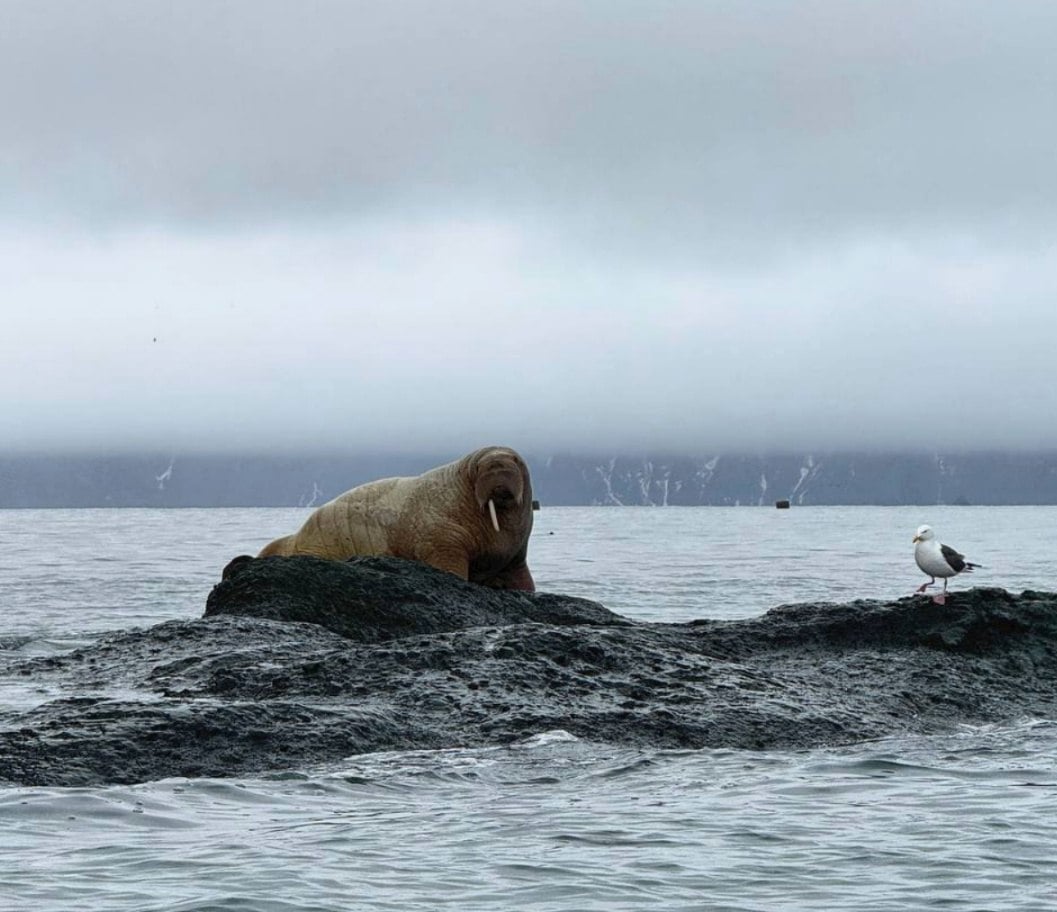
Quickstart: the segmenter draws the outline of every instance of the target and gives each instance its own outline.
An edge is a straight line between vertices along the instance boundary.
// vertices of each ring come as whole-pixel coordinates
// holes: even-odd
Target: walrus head
[[[491,524],[497,533],[501,530],[499,515],[510,510],[520,511],[531,495],[527,466],[515,451],[500,446],[481,450],[474,454],[470,468],[478,509],[488,512]]]

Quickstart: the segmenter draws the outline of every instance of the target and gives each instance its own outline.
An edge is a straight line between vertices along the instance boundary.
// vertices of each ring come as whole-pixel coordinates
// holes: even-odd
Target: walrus
[[[257,557],[307,555],[343,561],[353,556],[387,555],[420,561],[468,580],[495,588],[535,591],[535,585],[527,565],[527,546],[533,523],[533,502],[528,468],[519,454],[510,448],[494,446],[481,448],[457,460],[412,477],[393,477],[366,483],[341,494],[312,513],[297,532],[275,540],[262,549]]]

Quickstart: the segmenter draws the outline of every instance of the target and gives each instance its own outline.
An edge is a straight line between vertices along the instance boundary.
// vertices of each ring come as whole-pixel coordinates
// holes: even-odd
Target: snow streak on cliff
[[[834,504],[1057,504],[1057,453],[1015,454],[815,454],[764,455],[706,454],[698,456],[629,456],[527,455],[536,496],[544,505],[682,506],[701,505],[769,505],[787,499],[795,506]],[[416,474],[462,454],[452,453],[414,456],[342,456],[182,455],[164,454],[127,456],[0,456],[0,507],[188,506],[316,506],[356,485],[385,476]]]

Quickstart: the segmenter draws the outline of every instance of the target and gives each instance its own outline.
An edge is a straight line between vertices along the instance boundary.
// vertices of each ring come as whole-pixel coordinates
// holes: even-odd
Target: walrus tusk
[[[488,508],[492,524],[496,532],[500,531],[499,523],[498,522],[494,500],[490,498],[488,501]]]

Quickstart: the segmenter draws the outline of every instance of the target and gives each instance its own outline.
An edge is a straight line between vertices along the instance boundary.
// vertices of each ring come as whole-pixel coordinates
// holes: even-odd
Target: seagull
[[[936,583],[936,577],[943,577],[943,592],[932,599],[938,604],[945,604],[948,579],[962,572],[971,572],[982,565],[966,561],[963,555],[952,548],[937,541],[934,533],[930,526],[922,525],[917,530],[913,540],[915,544],[915,560],[919,568],[931,578],[929,582],[921,585],[916,591],[921,594],[930,586]]]

